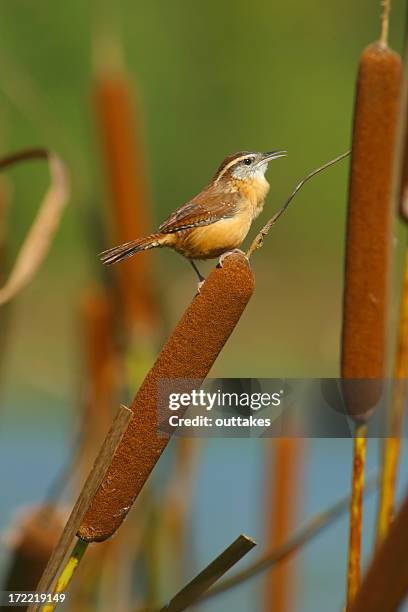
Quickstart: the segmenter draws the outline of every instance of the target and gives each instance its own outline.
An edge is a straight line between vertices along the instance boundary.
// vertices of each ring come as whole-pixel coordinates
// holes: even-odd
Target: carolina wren
[[[200,284],[205,280],[194,263],[195,259],[209,259],[221,256],[220,263],[227,252],[238,249],[246,237],[253,221],[261,213],[269,187],[265,174],[269,161],[286,155],[286,151],[275,151],[264,153],[243,151],[228,156],[222,163],[211,181],[199,194],[176,210],[159,226],[158,231],[147,236],[136,239],[103,252],[100,256],[103,264],[112,264],[123,260],[139,252],[158,247],[170,247],[188,259],[198,276]]]

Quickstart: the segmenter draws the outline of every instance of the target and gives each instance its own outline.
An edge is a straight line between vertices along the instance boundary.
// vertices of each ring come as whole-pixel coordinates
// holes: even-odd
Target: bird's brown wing
[[[190,201],[179,208],[168,217],[159,227],[159,231],[163,233],[172,233],[187,229],[211,224],[223,219],[232,217],[237,210],[239,199],[239,195],[237,192],[223,193],[212,188],[203,191]]]

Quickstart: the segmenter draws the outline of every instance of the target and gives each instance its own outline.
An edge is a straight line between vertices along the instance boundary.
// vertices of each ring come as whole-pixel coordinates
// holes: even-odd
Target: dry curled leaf
[[[62,213],[68,200],[69,192],[69,183],[66,169],[62,161],[54,154],[50,153],[45,156],[49,164],[51,184],[42,201],[36,216],[29,230],[17,256],[15,263],[7,280],[0,290],[0,305],[5,304],[16,296],[28,283],[36,273],[47,254],[60,221]],[[15,161],[21,161],[32,158],[34,156],[22,156]]]

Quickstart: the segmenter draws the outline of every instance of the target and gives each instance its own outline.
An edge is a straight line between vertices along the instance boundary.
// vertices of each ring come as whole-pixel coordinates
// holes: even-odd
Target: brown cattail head
[[[140,124],[130,83],[119,71],[100,75],[95,87],[95,103],[105,162],[105,167],[110,191],[113,228],[113,239],[115,244],[127,242],[147,234],[152,230],[149,211],[150,205],[148,194]],[[149,329],[156,324],[156,308],[152,290],[151,259],[149,255],[141,254],[116,269],[127,328]]]
[[[381,380],[385,375],[386,333],[388,292],[390,274],[392,231],[392,189],[402,74],[400,57],[383,44],[375,43],[365,49],[360,60],[355,106],[347,227],[342,348],[341,374],[344,379],[353,379],[345,387],[346,400],[349,412],[355,417],[365,416],[378,400],[381,392]],[[371,382],[360,379],[376,379]]]
[[[101,541],[110,537],[121,524],[168,442],[168,438],[157,435],[158,384],[160,380],[173,379],[205,379],[219,353],[233,331],[251,296],[254,288],[254,280],[247,259],[238,253],[225,258],[222,268],[215,268],[204,285],[200,293],[194,298],[166,343],[135,397],[132,406],[134,415],[118,447],[104,480],[98,490],[78,532],[78,536],[88,541]]]

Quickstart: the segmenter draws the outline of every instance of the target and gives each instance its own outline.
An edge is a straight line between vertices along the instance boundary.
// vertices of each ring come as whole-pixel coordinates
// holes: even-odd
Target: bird
[[[227,156],[221,164],[210,182],[200,193],[178,208],[159,226],[157,231],[147,236],[135,239],[102,252],[99,259],[107,266],[124,260],[138,253],[154,248],[168,247],[176,251],[189,261],[197,275],[199,291],[205,280],[194,260],[205,260],[220,257],[219,264],[222,268],[223,258],[233,251],[243,252],[239,249],[245,239],[253,222],[261,212],[269,189],[269,184],[265,177],[269,162],[288,154],[283,150],[275,150],[264,153],[248,151],[241,151]]]

